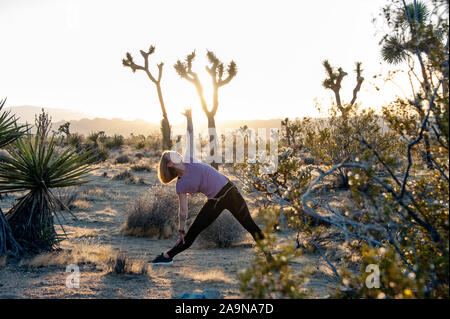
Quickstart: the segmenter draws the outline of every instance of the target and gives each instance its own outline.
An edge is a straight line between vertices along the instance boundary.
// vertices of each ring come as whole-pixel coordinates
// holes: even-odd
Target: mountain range
[[[159,119],[155,119],[155,123],[150,122],[140,119],[130,120],[126,120],[118,118],[109,119],[103,118],[90,118],[87,114],[77,111],[58,108],[51,108],[43,107],[52,119],[52,130],[57,130],[60,126],[66,122],[70,122],[70,132],[74,132],[86,135],[92,132],[99,131],[103,131],[108,135],[117,134],[127,136],[132,133],[135,135],[141,134],[146,135],[153,134],[160,131]],[[219,132],[224,132],[225,128],[234,129],[247,125],[250,128],[264,128],[268,129],[273,128],[280,128],[281,119],[270,119],[268,120],[235,120],[217,121],[216,126]],[[41,113],[42,107],[25,105],[21,106],[6,107],[5,110],[8,110],[18,118],[18,123],[25,123],[34,124],[35,119],[35,115]],[[185,124],[182,123],[171,126],[176,130],[185,130]],[[195,130],[203,130],[207,128],[206,122],[198,124]]]

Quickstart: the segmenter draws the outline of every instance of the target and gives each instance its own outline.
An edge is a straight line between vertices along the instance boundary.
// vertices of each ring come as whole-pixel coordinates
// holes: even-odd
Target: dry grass
[[[70,208],[72,209],[87,210],[91,209],[93,206],[92,204],[85,200],[82,200],[80,199],[73,202]]]
[[[56,251],[40,254],[29,259],[24,259],[20,261],[19,266],[24,267],[38,268],[52,266],[58,266],[65,267],[71,264],[83,265],[84,264],[94,264],[99,271],[104,271],[108,274],[146,274],[148,266],[143,260],[131,260],[124,252],[115,250],[110,245],[99,245],[90,241],[84,241],[73,246],[73,248]]]
[[[82,228],[78,228],[74,234],[70,234],[75,238],[89,238],[98,237],[99,235],[99,231],[96,229]]]
[[[135,200],[132,204],[127,207],[127,217],[125,222],[121,228],[121,233],[128,236],[162,238],[169,238],[174,234],[177,228],[177,219],[178,202],[175,194],[169,194],[166,189],[160,186],[155,186],[149,190],[146,194]]]
[[[212,269],[205,272],[200,272],[192,271],[186,274],[185,276],[196,281],[205,282],[222,282],[230,284],[235,284],[238,282],[237,281],[226,274],[224,272],[222,269],[216,268],[218,269]]]
[[[85,191],[84,193],[87,198],[85,199],[90,200],[94,200],[100,197],[104,194],[104,192],[101,188],[97,187],[93,187],[95,188],[90,188]]]
[[[108,263],[117,253],[110,245],[100,245],[87,240],[75,244],[71,249],[67,249],[40,254],[29,259],[24,259],[20,261],[19,265],[37,268],[51,266],[66,266],[70,264],[86,264],[90,263],[96,265],[102,269],[106,269]]]
[[[67,207],[70,209],[74,208],[73,203],[79,198],[81,194],[80,190],[76,187],[64,187],[66,188],[58,189],[55,194],[59,200]],[[59,209],[62,210],[64,209],[64,205],[60,205]]]

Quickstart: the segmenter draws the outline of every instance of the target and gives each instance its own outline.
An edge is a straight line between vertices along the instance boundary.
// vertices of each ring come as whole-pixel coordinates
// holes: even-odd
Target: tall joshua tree
[[[209,109],[203,93],[203,87],[197,73],[192,70],[192,63],[196,55],[194,51],[185,58],[185,63],[178,60],[174,67],[177,73],[183,78],[187,80],[195,86],[201,103],[202,108],[208,120],[208,124],[210,139],[210,146],[215,145],[216,141],[215,139],[217,135],[216,133],[215,116],[216,115],[219,103],[218,96],[219,88],[229,83],[234,78],[237,73],[237,67],[235,62],[231,61],[226,68],[226,70],[223,62],[219,60],[213,52],[208,50],[207,55],[209,66],[205,67],[212,80],[213,92],[212,107],[210,111]],[[211,147],[210,154],[214,160],[214,153],[215,147]],[[213,161],[212,166],[218,169],[218,164]],[[224,78],[225,72],[227,77]]]
[[[172,145],[170,137],[171,129],[163,98],[161,87],[161,81],[164,62],[157,63],[158,71],[158,76],[156,77],[153,76],[149,69],[149,63],[148,59],[150,55],[154,53],[155,48],[152,44],[147,52],[142,50],[139,51],[144,59],[144,65],[137,65],[134,61],[132,56],[128,51],[126,54],[126,58],[122,60],[123,66],[131,68],[134,74],[137,70],[141,70],[145,72],[151,81],[155,84],[157,91],[158,97],[163,115],[163,119],[161,120],[162,142],[163,150],[170,149]]]

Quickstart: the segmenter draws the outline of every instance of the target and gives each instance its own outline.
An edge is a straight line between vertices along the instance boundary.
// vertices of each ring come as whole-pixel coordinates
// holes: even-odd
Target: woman
[[[171,250],[156,257],[152,262],[154,265],[163,264],[172,264],[174,256],[190,247],[198,235],[214,221],[221,213],[225,209],[231,212],[240,223],[252,236],[257,241],[264,238],[260,229],[253,220],[248,209],[246,202],[233,183],[226,177],[211,166],[196,160],[191,157],[183,158],[179,153],[172,151],[165,151],[161,157],[158,174],[159,179],[162,183],[167,184],[177,179],[176,186],[179,202],[179,238],[175,245]],[[202,193],[207,196],[208,200],[202,208],[185,235],[185,223],[188,209],[187,206],[187,194],[192,194],[194,193]],[[188,119],[188,130],[190,149],[192,152],[193,146],[192,122],[189,110],[185,114]]]

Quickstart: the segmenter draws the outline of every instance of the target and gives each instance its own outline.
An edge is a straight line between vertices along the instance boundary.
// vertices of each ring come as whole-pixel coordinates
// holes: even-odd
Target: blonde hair
[[[171,182],[178,176],[175,169],[172,167],[168,167],[167,165],[170,160],[170,153],[174,151],[171,151],[167,150],[162,153],[159,165],[158,174],[158,178],[162,184],[167,184]]]

